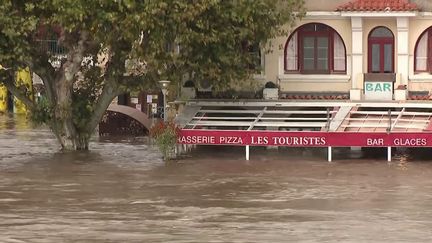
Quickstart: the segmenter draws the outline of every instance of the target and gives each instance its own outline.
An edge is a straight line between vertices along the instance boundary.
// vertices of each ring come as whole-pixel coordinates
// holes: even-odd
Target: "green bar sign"
[[[379,92],[390,92],[392,91],[392,87],[391,83],[372,82],[367,82],[369,83],[366,83],[366,91]]]
[[[364,86],[365,99],[368,100],[392,100],[393,98],[393,82],[385,82],[369,81],[365,81]]]

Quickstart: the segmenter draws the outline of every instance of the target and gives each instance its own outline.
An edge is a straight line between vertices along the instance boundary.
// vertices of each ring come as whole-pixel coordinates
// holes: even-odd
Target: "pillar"
[[[400,84],[404,85],[408,85],[409,67],[409,32],[408,34],[409,28],[409,17],[398,17],[397,20],[397,49],[396,47],[397,53],[397,68],[396,72],[400,75]]]
[[[352,33],[352,51],[351,49],[352,54],[351,71],[351,80],[352,86],[350,92],[350,100],[361,100],[362,89],[363,83],[363,28],[363,21],[361,17],[351,17]]]
[[[246,161],[249,161],[250,159],[250,149],[249,145],[246,145],[245,149]]]

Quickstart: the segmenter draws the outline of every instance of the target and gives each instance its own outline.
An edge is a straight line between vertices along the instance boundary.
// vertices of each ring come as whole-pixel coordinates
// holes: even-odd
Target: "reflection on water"
[[[300,242],[427,242],[431,239],[432,213],[432,161],[428,160],[429,150],[414,151],[406,150],[395,153],[393,163],[387,163],[385,150],[369,151],[370,156],[359,150],[338,149],[334,156],[335,163],[326,163],[326,151],[322,149],[295,149],[267,150],[260,148],[251,148],[251,161],[245,162],[243,148],[203,147],[177,163],[164,164],[157,150],[147,145],[145,139],[110,138],[92,143],[91,152],[58,153],[58,145],[48,130],[16,125],[15,121],[0,116],[0,242]]]

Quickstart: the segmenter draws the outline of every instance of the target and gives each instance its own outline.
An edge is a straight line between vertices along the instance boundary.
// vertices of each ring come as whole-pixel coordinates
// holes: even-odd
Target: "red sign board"
[[[432,133],[392,133],[340,132],[301,132],[279,131],[238,131],[216,130],[195,130],[181,129],[178,141],[179,144],[215,145],[260,146],[277,146],[300,147],[348,147],[352,146],[367,147],[432,147]]]

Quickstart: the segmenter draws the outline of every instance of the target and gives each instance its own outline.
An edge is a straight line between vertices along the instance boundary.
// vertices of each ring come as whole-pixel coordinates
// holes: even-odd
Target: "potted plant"
[[[266,83],[263,90],[263,98],[267,100],[271,100],[278,99],[279,97],[279,89],[277,85],[271,81],[270,81]]]
[[[181,89],[181,94],[182,98],[187,99],[192,99],[196,98],[196,90],[194,82],[191,80],[187,80],[183,85]]]
[[[170,160],[176,158],[176,153],[175,149],[179,132],[179,129],[174,122],[170,121],[168,122],[160,121],[153,126],[152,126],[149,132],[150,137],[155,141],[155,143],[161,152],[164,160]]]

